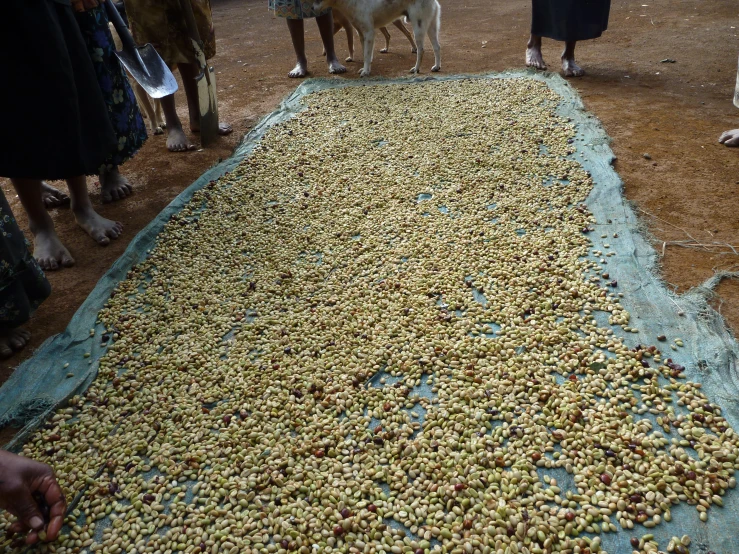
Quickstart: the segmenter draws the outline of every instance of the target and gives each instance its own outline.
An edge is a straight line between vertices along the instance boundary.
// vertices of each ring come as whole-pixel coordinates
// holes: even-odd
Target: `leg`
[[[368,77],[371,73],[371,66],[374,47],[375,32],[373,28],[369,28],[367,33],[363,33],[363,46],[364,62],[363,67],[359,72],[361,77]]]
[[[316,18],[322,40],[326,53],[329,73],[334,74],[346,73],[346,67],[340,63],[336,55],[334,46],[333,23],[333,14],[329,12]]]
[[[177,114],[176,109],[174,94],[161,98],[161,104],[164,115],[167,128],[167,147],[170,152],[181,152],[195,149],[195,147],[187,138],[183,130],[181,122]]]
[[[132,187],[129,181],[119,173],[117,165],[109,169],[107,168],[102,171],[99,176],[102,194],[102,203],[108,203],[125,198],[132,193]]]
[[[542,42],[542,36],[531,35],[527,45],[526,56],[526,63],[527,67],[533,67],[540,70],[546,70],[547,68],[546,64],[543,59],[541,48]]]
[[[565,49],[561,57],[562,61],[562,67],[565,77],[579,77],[584,75],[585,71],[575,63],[575,51],[576,41],[570,41],[565,43]]]
[[[734,147],[739,146],[739,129],[735,129],[728,131],[724,132],[719,139],[719,142],[725,145],[730,147]]]
[[[163,129],[158,125],[159,121],[156,116],[154,108],[152,105],[152,101],[141,85],[134,81],[133,89],[138,105],[143,109],[145,114],[149,121],[151,132],[156,135],[163,134]]]
[[[384,48],[379,51],[382,53],[387,53],[389,50],[390,39],[391,37],[389,32],[386,27],[381,27],[380,30],[384,36],[386,44]]]
[[[418,19],[414,17],[413,25],[414,35],[417,47],[417,57],[416,64],[410,71],[410,73],[420,73],[420,69],[424,53],[424,49],[425,41],[424,32],[422,28]]]
[[[55,231],[53,222],[43,206],[41,181],[29,179],[12,179],[11,181],[28,216],[30,229],[34,237],[34,256],[43,270],[53,270],[74,265],[74,260],[68,251],[62,244]]]
[[[150,99],[153,101],[155,108],[154,110],[157,128],[162,129],[162,133],[166,127],[166,123],[163,116],[162,105],[160,99]]]
[[[412,47],[412,53],[416,53],[417,49],[415,41],[412,34],[406,27],[403,23],[401,19],[393,21],[394,26],[398,28],[406,37],[409,41]]]
[[[63,192],[53,187],[44,181],[41,181],[41,193],[44,206],[48,209],[52,209],[58,207],[69,205],[70,200],[69,196]]]
[[[428,31],[428,35],[434,51],[435,63],[431,70],[432,72],[436,72],[440,71],[441,67],[440,45],[438,37],[439,31],[440,19],[435,16],[430,25]]]
[[[305,52],[304,24],[302,19],[287,19],[287,23],[290,33],[294,49],[297,59],[297,63],[291,72],[287,73],[289,78],[301,78],[308,75],[308,64]]]
[[[17,328],[6,330],[0,330],[0,359],[6,359],[11,357],[13,353],[22,349],[26,346],[30,339],[31,335],[29,331]]]
[[[95,212],[90,201],[85,176],[79,176],[67,180],[71,198],[71,207],[78,225],[94,239],[100,245],[105,246],[109,244],[111,239],[116,239],[122,232],[123,227],[120,223],[111,221],[104,218]]]
[[[198,90],[195,78],[199,71],[198,65],[194,64],[179,64],[178,68],[180,72],[187,97],[190,124],[190,128],[193,133],[200,133],[200,114]],[[218,135],[229,135],[234,129],[228,124],[219,122]]]
[[[334,19],[334,28],[333,32],[334,36],[342,29],[343,25],[335,18]],[[324,46],[322,49],[322,56],[326,57],[326,50]]]
[[[350,56],[345,60],[348,62],[352,62],[354,58],[354,31],[352,25],[347,25],[345,28],[349,50]]]

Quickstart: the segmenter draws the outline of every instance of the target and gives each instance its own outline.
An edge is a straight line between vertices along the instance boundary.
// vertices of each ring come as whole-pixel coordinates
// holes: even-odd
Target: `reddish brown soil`
[[[687,240],[691,234],[697,241],[739,244],[739,150],[718,145],[717,138],[723,130],[739,126],[739,112],[731,104],[737,66],[739,7],[735,0],[614,0],[609,31],[600,39],[581,44],[577,56],[589,75],[573,82],[589,110],[603,121],[618,159],[616,167],[625,184],[626,195],[640,209],[661,219],[644,216],[653,234],[660,241]],[[212,62],[217,68],[221,117],[234,125],[235,133],[206,151],[170,155],[165,149],[164,137],[151,137],[139,155],[122,169],[136,187],[132,198],[99,208],[103,215],[121,221],[126,228],[123,237],[107,248],[98,247],[76,227],[68,210],[56,210],[52,213],[60,235],[76,259],[76,267],[48,274],[54,291],[29,324],[34,340],[25,352],[0,365],[0,382],[48,336],[62,331],[95,284],[141,228],[153,219],[176,195],[221,158],[227,158],[244,134],[298,84],[285,76],[295,62],[285,23],[268,13],[265,0],[212,0],[219,52]],[[443,72],[447,74],[496,71],[522,67],[531,7],[527,0],[443,0],[442,37]],[[739,267],[739,256],[667,245],[663,263],[665,279],[681,292],[704,281],[718,268]],[[414,63],[406,39],[395,29],[390,54],[375,54],[374,75],[403,76]],[[739,328],[739,284],[726,283],[719,287],[716,305],[734,328]],[[307,48],[315,77],[327,76],[315,23],[307,22]],[[7,182],[0,183],[24,229],[28,226],[22,209]],[[554,70],[561,46],[545,40],[544,54]],[[348,55],[344,37],[337,41],[340,57]],[[100,204],[99,188],[91,182],[93,202]],[[348,78],[357,78],[358,62],[351,63]],[[429,53],[423,70],[433,65]],[[676,59],[676,63],[659,63],[666,58]],[[185,101],[179,92],[180,109]]]

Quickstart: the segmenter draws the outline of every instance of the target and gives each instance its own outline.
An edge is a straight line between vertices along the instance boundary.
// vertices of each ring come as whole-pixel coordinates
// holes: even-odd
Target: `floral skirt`
[[[316,12],[313,7],[314,5],[314,0],[268,0],[268,8],[274,12],[276,16],[288,19],[305,19],[318,17],[330,12],[330,8],[320,12]]]
[[[2,191],[0,189],[0,333],[8,331],[21,325],[27,321],[40,303],[48,297],[51,291],[50,286],[38,264],[29,251],[28,244],[18,226]]]
[[[122,165],[138,151],[147,139],[146,127],[128,78],[115,53],[115,45],[109,28],[107,14],[103,5],[91,10],[76,14],[77,21],[91,57],[99,85],[108,110],[109,118],[117,137],[117,147],[100,170]]]

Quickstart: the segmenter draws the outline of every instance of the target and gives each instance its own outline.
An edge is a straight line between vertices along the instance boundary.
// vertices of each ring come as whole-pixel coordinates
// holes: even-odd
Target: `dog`
[[[331,8],[342,12],[359,34],[363,44],[364,64],[359,73],[363,77],[370,76],[375,40],[375,29],[386,26],[403,16],[412,24],[417,50],[416,64],[409,72],[419,74],[424,52],[424,37],[427,33],[434,49],[435,61],[432,71],[436,72],[441,69],[440,47],[438,37],[441,13],[441,7],[438,0],[314,0],[314,10],[321,11]]]
[[[338,10],[333,10],[334,36],[343,28],[346,32],[350,55],[346,59],[347,63],[354,61],[354,28],[345,15]],[[416,44],[411,34],[399,18],[392,23],[406,36],[411,45],[411,53],[417,53]],[[386,44],[384,48],[379,51],[382,53],[388,53],[389,49],[391,35],[386,27],[380,27],[380,31],[384,34]],[[325,48],[323,54],[325,56]]]
[[[161,103],[159,99],[150,98],[148,94],[138,82],[129,78],[135,96],[138,104],[144,113],[144,117],[148,118],[152,133],[156,135],[163,134],[166,126],[162,111]],[[122,50],[122,42],[112,23],[108,24],[117,50]],[[114,3],[125,22],[127,25],[127,18],[122,3]]]

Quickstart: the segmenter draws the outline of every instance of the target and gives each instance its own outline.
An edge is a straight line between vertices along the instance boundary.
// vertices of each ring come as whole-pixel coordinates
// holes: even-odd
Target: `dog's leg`
[[[145,112],[148,118],[152,133],[156,135],[163,133],[163,130],[158,125],[158,120],[153,107],[152,107],[151,102],[147,94],[141,85],[137,81],[134,84],[134,94],[139,105]]]
[[[364,66],[360,71],[360,77],[366,77],[370,76],[372,59],[373,55],[375,35],[375,31],[372,25],[368,25],[367,32],[363,33]]]
[[[385,48],[380,50],[381,53],[386,53],[389,51],[390,37],[391,39],[390,34],[387,29],[386,27],[381,27],[380,30],[384,36],[385,38],[386,44]]]
[[[437,10],[433,18],[429,27],[428,34],[434,51],[435,61],[434,65],[431,70],[433,72],[438,72],[441,68],[440,46],[438,37],[440,25],[440,16],[439,9],[437,6]]]
[[[419,13],[416,17],[410,18],[413,25],[413,30],[417,48],[417,57],[416,64],[410,71],[410,73],[420,73],[421,64],[423,59],[425,39],[421,18]]]
[[[163,114],[161,102],[159,99],[153,99],[155,110],[156,123],[156,127],[163,129],[167,128],[166,127],[166,123]]]
[[[393,23],[406,37],[409,41],[412,47],[412,53],[416,53],[417,51],[416,43],[411,32],[409,31],[403,23],[402,20],[398,19],[393,22]]]
[[[347,25],[345,28],[349,50],[350,56],[345,60],[348,62],[352,62],[354,59],[354,30],[351,25]]]

